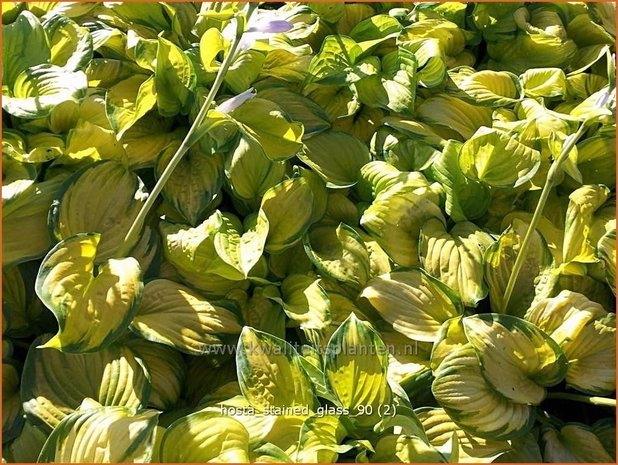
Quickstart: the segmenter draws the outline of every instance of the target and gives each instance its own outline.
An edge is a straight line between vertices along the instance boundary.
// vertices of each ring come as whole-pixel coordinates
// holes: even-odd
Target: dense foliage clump
[[[615,282],[616,243],[615,5],[610,3],[229,3],[3,2],[2,7],[2,140],[3,458],[9,462],[574,462],[615,462]]]

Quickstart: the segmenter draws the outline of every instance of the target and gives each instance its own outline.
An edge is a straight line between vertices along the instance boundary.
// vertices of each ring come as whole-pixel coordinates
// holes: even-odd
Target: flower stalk
[[[188,132],[156,183],[150,194],[134,220],[125,237],[122,245],[117,252],[117,257],[127,256],[133,244],[143,227],[145,219],[155,203],[157,198],[176,167],[189,149],[203,134],[196,135],[204,122],[227,73],[236,55],[237,50],[241,44],[246,24],[257,7],[258,3],[248,3],[248,8],[245,19],[241,16],[236,16],[236,29],[234,39],[229,50],[224,59],[207,96]]]
[[[506,287],[503,300],[503,308],[507,309],[519,274],[523,265],[533,235],[542,216],[545,205],[551,191],[556,184],[557,179],[563,164],[567,159],[578,141],[584,135],[590,124],[590,120],[585,120],[574,134],[568,136],[558,157],[550,168],[539,199],[516,258],[514,266]],[[597,101],[595,107],[600,108],[605,106],[609,97],[609,91]]]
[[[556,399],[569,400],[586,403],[599,406],[614,408],[616,408],[616,399],[594,396],[590,396],[578,394],[564,393],[560,392],[554,393],[547,393],[547,399]]]

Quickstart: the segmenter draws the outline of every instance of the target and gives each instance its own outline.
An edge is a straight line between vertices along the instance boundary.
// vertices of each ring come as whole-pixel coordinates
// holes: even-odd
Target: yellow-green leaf
[[[155,279],[145,285],[141,304],[130,326],[133,331],[146,339],[173,347],[183,352],[194,355],[208,354],[214,345],[220,346],[227,342],[226,335],[232,336],[239,334],[242,328],[237,315],[229,303],[221,302],[211,302],[185,286],[166,279]]]
[[[444,445],[451,439],[453,432],[457,433],[459,450],[459,463],[489,463],[510,449],[509,443],[505,441],[487,440],[466,431],[457,426],[446,413],[443,409],[437,408],[426,407],[415,411],[427,434],[430,444],[436,447],[440,447]]]
[[[210,295],[222,296],[230,289],[244,286],[242,273],[219,257],[215,244],[215,239],[223,226],[223,216],[220,211],[215,211],[210,217],[194,228],[181,224],[176,224],[166,221],[160,221],[159,228],[162,236],[163,250],[164,256],[183,280]]]
[[[24,403],[24,409],[28,416],[49,430],[56,427],[66,416],[76,410],[84,398],[94,398],[103,405],[139,408],[147,406],[150,389],[150,383],[147,372],[141,361],[131,349],[123,346],[113,345],[90,354],[67,354],[52,348],[44,348],[36,347],[50,340],[51,335],[43,335],[36,339],[28,352],[25,362],[21,395]]]
[[[485,276],[489,289],[489,298],[493,312],[510,314],[522,317],[534,299],[534,281],[541,272],[552,263],[551,253],[542,236],[537,230],[533,232],[532,240],[529,244],[524,263],[514,286],[513,296],[506,307],[504,301],[504,293],[522,243],[528,224],[518,218],[514,218],[511,224],[495,243],[490,246],[484,255]]]
[[[3,196],[2,227],[3,225],[2,256],[3,267],[13,264],[38,258],[44,255],[52,247],[47,225],[47,216],[55,196],[63,181],[64,177],[55,177],[46,181],[30,184],[27,189],[20,193],[10,205],[5,204]],[[8,186],[3,186],[2,190],[4,195]]]
[[[447,129],[455,131],[463,139],[468,139],[481,127],[491,125],[492,109],[467,103],[463,100],[447,94],[440,94],[424,100],[418,107],[416,113],[419,120],[434,127]]]
[[[325,84],[344,84],[350,70],[355,63],[357,59],[363,52],[362,48],[351,38],[344,36],[336,36],[332,35],[325,38],[323,42],[320,50],[313,58],[309,67],[309,75],[311,78],[311,82],[319,82]]]
[[[148,400],[148,406],[162,410],[167,410],[173,408],[176,404],[181,394],[186,375],[186,369],[185,362],[181,354],[177,351],[165,345],[151,342],[146,340],[136,338],[127,342],[128,347],[130,347],[142,361],[150,377],[151,388]]]
[[[48,40],[51,54],[50,63],[71,71],[83,70],[88,65],[92,58],[93,54],[93,43],[89,31],[85,28],[80,26],[67,16],[59,14],[50,16],[42,23]]]
[[[568,85],[566,76],[562,70],[558,68],[534,68],[526,71],[520,78],[524,93],[528,97],[536,98],[541,97],[550,98],[559,97],[563,97],[567,92]]]
[[[273,161],[267,158],[259,144],[252,138],[241,136],[233,150],[226,159],[225,166],[225,172],[231,189],[234,194],[242,199],[251,200],[258,199],[269,189],[283,180],[287,164],[283,161]]]
[[[66,462],[109,463],[133,462],[138,463],[149,462],[152,456],[152,447],[154,439],[154,433],[159,413],[154,410],[137,410],[124,407],[103,407],[97,408],[86,407],[68,416],[57,426],[49,437],[40,454],[38,461],[60,463]]]
[[[601,305],[588,299],[583,295],[563,289],[557,296],[538,300],[526,313],[526,319],[535,324],[559,344],[568,360],[569,364],[566,375],[567,383],[579,390],[592,394],[609,394],[615,387],[615,365],[610,364],[615,358],[614,350],[615,344],[615,316],[607,313]]]
[[[121,81],[109,88],[106,94],[106,111],[111,127],[114,131],[118,140],[138,120],[154,107],[156,103],[156,97],[154,77],[141,74],[135,74]]]
[[[491,200],[489,188],[484,183],[467,178],[461,170],[458,159],[462,144],[450,139],[442,151],[435,159],[428,169],[430,177],[439,182],[444,190],[446,198],[444,208],[446,212],[455,221],[475,220],[483,215],[489,207]]]
[[[614,313],[610,313],[605,317],[595,321],[585,327],[581,332],[578,338],[565,349],[565,353],[569,359],[569,367],[567,371],[566,381],[568,385],[586,393],[593,394],[608,395],[616,390],[616,317]]]
[[[466,67],[462,67],[449,74],[454,83],[455,87],[452,91],[459,97],[472,103],[478,105],[496,107],[506,106],[517,102],[521,93],[521,86],[516,75],[506,71],[496,71],[484,70],[475,72],[473,68]]]
[[[17,159],[27,163],[39,163],[49,161],[59,157],[65,152],[65,144],[62,136],[45,132],[27,135],[26,139],[28,147],[28,151],[24,151]]]
[[[191,225],[196,225],[203,217],[210,204],[220,192],[223,182],[224,158],[222,154],[206,154],[194,148],[184,155],[164,185],[162,192],[167,201],[173,205]],[[180,144],[173,143],[160,153],[156,161],[155,168],[156,175],[159,179]]]
[[[306,149],[297,156],[315,171],[326,182],[328,187],[335,188],[344,188],[356,184],[360,168],[371,160],[368,149],[361,141],[350,135],[339,131],[330,130],[319,134],[306,140],[305,143]],[[335,152],[337,156],[331,156]]]
[[[355,286],[361,286],[365,284],[370,274],[370,263],[369,252],[366,245],[355,230],[343,222],[336,227],[329,225],[319,225],[310,229],[306,235],[304,241],[305,251],[312,262],[320,272],[327,276]]]
[[[277,104],[261,98],[254,98],[247,101],[230,114],[240,125],[240,130],[248,137],[252,138],[259,144],[267,158],[274,161],[290,159],[302,149],[302,140],[304,129],[302,124],[292,121]]]
[[[616,291],[615,287],[616,267],[616,229],[613,228],[601,237],[597,244],[597,255],[602,262],[606,281],[615,295]]]
[[[439,196],[431,187],[419,187],[412,185],[404,186],[398,188],[386,190],[374,200],[372,204],[363,212],[360,223],[378,243],[395,263],[401,266],[413,266],[418,264],[418,239],[421,227],[424,222],[432,218],[444,219],[439,205]]]
[[[499,130],[482,127],[468,140],[464,144],[458,159],[462,171],[468,178],[483,182],[493,187],[504,188],[515,188],[529,181],[539,169],[541,158],[539,152],[521,143],[514,137],[504,132]]]
[[[269,230],[269,223],[266,215],[261,212],[254,217],[245,219],[245,225],[246,231],[243,232],[239,222],[230,214],[222,215],[222,224],[214,239],[214,245],[218,255],[225,262],[240,272],[246,278],[258,263],[263,253]]]
[[[240,93],[248,89],[258,77],[262,68],[265,58],[264,54],[255,50],[241,50],[237,55],[225,75],[224,81],[233,93]]]
[[[210,73],[218,71],[219,65],[216,60],[217,55],[226,50],[226,45],[223,37],[220,31],[215,28],[210,28],[202,34],[200,41],[200,56],[201,62],[206,72]]]
[[[567,211],[565,223],[565,233],[563,247],[563,261],[566,263],[573,261],[583,263],[592,263],[596,261],[594,253],[594,244],[591,244],[589,240],[590,224],[595,211],[604,204],[609,195],[610,191],[606,186],[600,185],[585,185],[571,193],[569,197],[570,202]]]
[[[211,462],[220,463],[244,463],[249,462],[249,452],[248,448],[249,434],[241,422],[233,418],[212,412],[200,411],[181,418],[170,425],[162,436],[160,447],[160,458],[162,462],[201,463]]]
[[[290,274],[283,281],[281,285],[282,298],[276,297],[270,299],[281,304],[283,309],[289,318],[298,323],[303,330],[322,330],[331,323],[331,314],[330,301],[327,294],[320,285],[320,280],[308,275],[294,274]]]
[[[443,47],[441,45],[439,40],[435,38],[427,38],[423,39],[415,39],[405,42],[408,47],[415,55],[418,62],[418,71],[417,73],[419,84],[425,87],[430,88],[435,87],[442,83],[447,75],[447,70],[446,59]]]
[[[266,333],[245,326],[241,334],[236,354],[236,359],[238,378],[242,393],[253,407],[258,411],[263,411],[273,407],[285,407],[301,411],[308,408],[311,412],[317,405],[317,400],[309,377],[302,365],[299,354],[288,342]]]
[[[20,12],[15,20],[2,26],[2,49],[3,61],[2,65],[3,85],[12,88],[19,74],[33,66],[49,62],[51,54],[46,34],[38,18],[28,10]],[[27,46],[28,53],[23,53]],[[3,12],[5,7],[3,4]]]
[[[448,354],[434,373],[435,378],[432,384],[432,392],[438,403],[455,423],[470,433],[486,439],[505,440],[515,437],[530,429],[535,421],[532,408],[525,404],[521,404],[510,401],[495,391],[487,382],[483,376],[475,350],[470,344],[466,344]]]
[[[131,224],[147,197],[143,183],[134,173],[128,171],[120,164],[113,162],[102,162],[88,167],[72,176],[63,186],[61,192],[50,213],[50,226],[56,239],[62,240],[79,233],[97,232],[101,237],[97,252],[96,262],[100,262],[112,257],[122,244]]]
[[[509,315],[487,314],[473,315],[462,320],[466,337],[477,353],[482,374],[487,381],[505,398],[521,404],[538,405],[545,397],[545,387],[549,387],[557,384],[565,378],[567,367],[567,359],[558,345],[546,334],[534,325],[524,320]]]
[[[375,329],[368,323],[361,321],[352,313],[333,334],[327,346],[324,364],[324,373],[327,387],[334,393],[341,407],[349,410],[349,418],[355,423],[362,427],[369,427],[379,422],[383,405],[390,405],[392,401],[392,393],[388,383],[387,374],[388,360],[386,348]]]
[[[99,265],[95,274],[95,258],[97,254],[100,235],[95,233],[73,235],[56,245],[43,260],[36,279],[35,290],[42,302],[54,313],[59,325],[59,331],[53,338],[45,343],[45,347],[52,347],[68,352],[92,352],[111,344],[126,328],[136,312],[142,296],[142,274],[139,264],[134,258],[110,259]]]
[[[304,423],[301,429],[298,447],[295,457],[295,461],[299,463],[331,463],[335,462],[338,456],[339,444],[344,438],[346,434],[346,429],[338,416],[324,415],[319,415],[307,419]]]
[[[438,279],[456,292],[465,306],[475,307],[479,302],[487,296],[488,290],[484,281],[484,271],[482,261],[485,250],[494,242],[491,236],[472,223],[467,222],[457,223],[448,233],[442,222],[436,219],[431,219],[422,226],[420,237],[420,246],[419,255],[422,266],[429,274]]]
[[[101,126],[90,121],[79,119],[69,131],[67,136],[65,153],[58,161],[67,165],[76,164],[84,162],[95,162],[101,160],[114,160],[117,162],[125,163],[127,156],[125,149],[122,143],[116,139],[114,132],[106,127],[109,124],[106,117],[104,121],[96,121],[106,126]],[[92,108],[91,111],[96,111],[98,116],[99,108]],[[105,117],[105,112],[100,113]]]
[[[266,250],[270,253],[279,253],[298,242],[312,222],[312,206],[314,197],[307,178],[297,177],[284,181],[269,189],[263,196],[260,208],[260,213],[265,215],[269,225],[269,230],[266,242]]]
[[[458,298],[443,284],[420,269],[412,269],[407,271],[397,270],[377,277],[370,280],[359,296],[365,298],[378,313],[388,322],[392,324],[394,329],[414,340],[431,342],[435,341],[442,323],[463,313],[463,308]]]
[[[164,116],[173,116],[179,113],[187,113],[193,98],[193,94],[196,84],[196,76],[191,61],[175,43],[158,36],[158,46],[156,58],[155,83],[157,106],[160,114]]]
[[[57,66],[46,64],[40,64],[28,68],[16,76],[13,87],[8,90],[8,94],[3,93],[2,108],[10,114],[19,118],[32,119],[47,116],[58,105],[67,101],[79,102],[85,97],[88,84],[86,75],[81,71],[68,71]]]
[[[447,463],[446,458],[433,446],[429,445],[420,438],[415,436],[403,435],[389,434],[380,438],[375,445],[375,452],[370,458],[371,462],[380,463],[390,462],[393,463]]]
[[[260,98],[272,101],[281,107],[284,112],[287,113],[292,120],[302,123],[304,128],[304,139],[315,134],[323,132],[330,128],[330,120],[324,109],[312,100],[285,87],[270,87],[259,91]],[[299,58],[284,50],[274,50],[268,53],[262,72],[263,74],[271,61],[274,54],[288,54],[297,60]]]
[[[543,446],[543,457],[545,462],[594,462],[613,463],[614,461],[604,448],[598,437],[585,425],[573,424],[568,424],[558,430],[550,426],[545,426],[542,431],[541,442]]]
[[[129,165],[132,169],[140,169],[150,167],[154,165],[159,154],[171,143],[175,143],[181,140],[185,133],[184,128],[177,128],[170,131],[170,121],[150,112],[135,123],[123,136],[121,142],[127,158]]]

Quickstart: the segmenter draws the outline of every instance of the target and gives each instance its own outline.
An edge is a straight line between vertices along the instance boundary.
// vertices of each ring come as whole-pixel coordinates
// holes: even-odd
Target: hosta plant
[[[616,241],[615,6],[611,3],[264,2],[2,2],[2,143],[3,459],[7,462],[301,462],[615,462],[616,319],[615,312]]]

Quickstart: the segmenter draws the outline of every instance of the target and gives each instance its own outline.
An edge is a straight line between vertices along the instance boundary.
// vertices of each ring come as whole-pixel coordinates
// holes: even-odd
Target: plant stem
[[[530,242],[543,213],[544,208],[552,188],[553,188],[560,168],[563,163],[568,157],[572,149],[587,129],[588,125],[584,122],[580,126],[576,133],[568,137],[563,146],[561,153],[549,169],[547,177],[538,202],[518,253],[516,259],[512,272],[510,276],[505,290],[503,308],[507,309],[515,285],[519,274],[523,265]]]
[[[584,120],[578,129],[577,132],[569,136],[563,145],[562,150],[555,162],[551,165],[540,197],[518,253],[516,259],[512,272],[510,276],[505,290],[503,308],[507,309],[516,282],[524,261],[528,247],[542,214],[551,190],[554,186],[558,174],[561,166],[568,157],[571,151],[577,142],[595,119],[594,116],[590,119]],[[595,109],[600,109],[607,106],[611,92],[615,93],[615,89],[613,90],[608,85],[607,92],[601,93],[594,106]]]
[[[605,407],[616,408],[616,400],[611,398],[599,397],[576,394],[557,392],[559,393],[548,393],[546,399],[558,399],[571,400]]]
[[[201,126],[207,115],[222,84],[226,74],[236,54],[237,49],[240,44],[246,23],[258,5],[250,2],[245,22],[236,17],[236,33],[230,49],[225,57],[207,96],[205,101],[190,128],[176,152],[171,159],[156,183],[152,191],[138,213],[127,233],[121,246],[116,255],[119,257],[127,256],[142,228],[145,220],[148,214],[154,205],[158,196],[174,170],[184,155],[189,149],[199,138],[194,138],[195,134]]]

